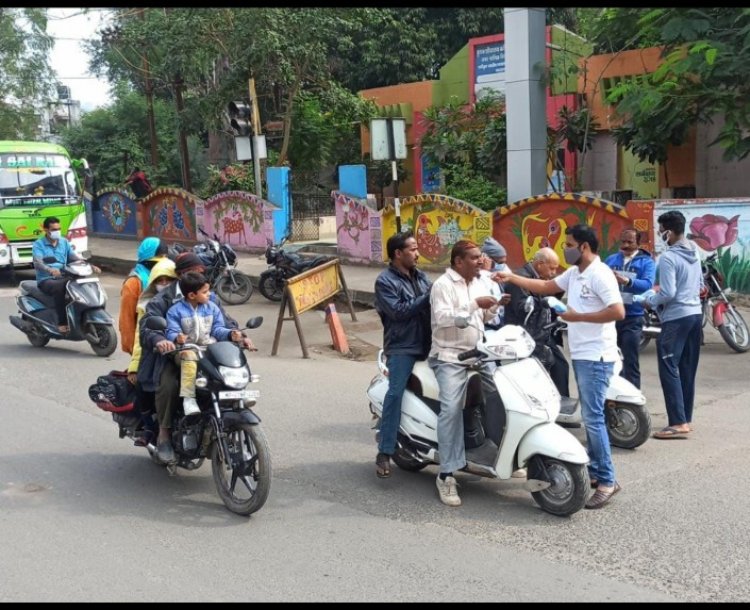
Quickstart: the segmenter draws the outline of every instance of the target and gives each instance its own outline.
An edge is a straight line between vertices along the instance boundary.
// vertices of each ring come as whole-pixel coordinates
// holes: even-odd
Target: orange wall
[[[667,173],[668,183],[665,178],[663,165],[659,167],[659,184],[663,187],[695,186],[696,150],[696,130],[694,126],[689,132],[685,143],[678,147],[670,145],[667,150]]]
[[[646,74],[655,71],[661,62],[661,47],[651,47],[646,49],[639,49],[611,54],[595,55],[581,60],[580,67],[578,90],[585,93],[588,105],[593,111],[594,116],[599,123],[601,129],[608,130],[619,125],[610,115],[614,113],[612,107],[603,103],[603,83],[601,79]]]

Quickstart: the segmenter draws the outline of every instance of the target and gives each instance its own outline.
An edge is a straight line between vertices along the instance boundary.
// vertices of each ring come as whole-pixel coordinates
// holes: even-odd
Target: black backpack
[[[100,409],[111,412],[123,412],[133,410],[136,396],[135,386],[130,383],[127,378],[127,371],[118,371],[114,370],[106,375],[99,376],[96,382],[89,387],[88,392],[91,399]]]

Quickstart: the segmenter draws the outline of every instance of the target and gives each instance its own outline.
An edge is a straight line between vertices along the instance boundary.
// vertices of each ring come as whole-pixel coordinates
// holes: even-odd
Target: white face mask
[[[155,287],[157,293],[160,292],[169,286],[171,284],[156,284]]]
[[[50,238],[54,241],[59,240],[61,236],[61,232],[60,230],[50,231]]]

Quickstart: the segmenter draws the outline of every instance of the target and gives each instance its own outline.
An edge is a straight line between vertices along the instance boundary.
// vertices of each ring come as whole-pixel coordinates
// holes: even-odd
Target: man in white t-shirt
[[[527,278],[503,271],[494,274],[498,281],[512,283],[528,291],[550,296],[564,290],[567,294],[567,311],[558,316],[568,323],[568,339],[587,438],[587,448],[590,460],[589,471],[592,487],[597,490],[586,503],[586,508],[595,509],[604,506],[620,488],[616,480],[611,456],[605,411],[605,397],[615,362],[619,359],[615,321],[625,318],[625,310],[617,282],[610,268],[603,263],[598,255],[598,240],[591,226],[580,224],[567,229],[564,256],[569,268],[561,275],[549,280]]]

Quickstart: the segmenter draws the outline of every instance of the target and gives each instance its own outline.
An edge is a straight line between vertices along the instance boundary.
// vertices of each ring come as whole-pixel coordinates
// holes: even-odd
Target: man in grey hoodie
[[[662,324],[657,343],[659,377],[662,386],[668,418],[668,426],[655,433],[654,439],[684,438],[691,430],[695,389],[695,380],[700,354],[702,312],[699,293],[702,283],[701,263],[696,247],[684,237],[685,217],[680,211],[669,211],[658,216],[658,227],[661,238],[668,247],[658,260],[659,291],[645,298],[644,305],[656,309]]]

